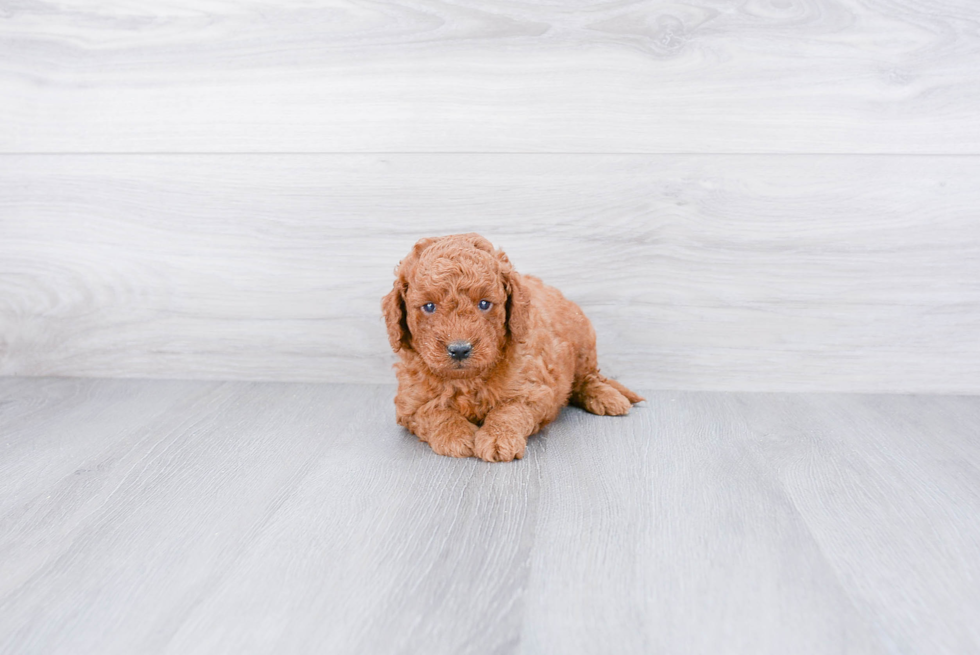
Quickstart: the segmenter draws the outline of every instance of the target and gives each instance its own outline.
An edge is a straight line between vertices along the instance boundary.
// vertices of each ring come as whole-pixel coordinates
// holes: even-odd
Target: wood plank
[[[980,34],[980,6],[971,0],[951,0],[910,3],[816,0],[805,2],[576,2],[574,7],[553,3],[369,2],[346,0],[318,3],[269,1],[244,5],[232,1],[81,4],[58,1],[5,7],[0,28],[0,152],[669,152],[980,153]]]
[[[654,392],[626,418],[596,417],[571,408],[530,443],[525,460],[508,464],[440,458],[393,423],[391,386],[6,378],[0,386],[0,653],[313,653],[417,652],[434,653],[809,653],[972,652],[980,647],[974,616],[980,611],[980,524],[980,454],[977,427],[980,397]]]
[[[843,583],[839,580],[779,479],[769,470],[775,453],[746,425],[734,395],[656,392],[620,426],[577,411],[548,436],[548,457],[543,458],[537,543],[562,545],[532,550],[531,575],[527,592],[523,652],[599,652],[638,653],[888,653],[871,617],[858,615]],[[762,413],[777,404],[767,396],[747,396],[746,404]],[[855,517],[856,525],[870,527],[874,513]],[[794,430],[805,430],[805,424],[793,423]]]
[[[7,429],[33,430],[37,441],[74,449],[76,459],[99,463],[38,480],[19,466],[24,456],[0,460],[10,475],[0,479],[0,494],[26,481],[32,488],[0,516],[4,575],[0,577],[0,653],[225,652],[467,652],[455,644],[478,645],[480,652],[495,652],[517,641],[522,586],[531,543],[536,482],[535,467],[496,467],[473,459],[462,461],[439,457],[393,422],[392,387],[136,381],[61,380],[47,384],[86,395],[89,433],[105,432],[107,440],[76,439],[68,423],[77,410],[71,406],[55,427],[8,416]],[[177,384],[183,392],[180,404],[134,428],[118,417],[136,415],[156,392],[168,396]],[[6,383],[1,393],[15,403],[38,393],[35,382]],[[31,465],[44,465],[47,449],[34,450]],[[61,521],[40,519],[60,512]],[[129,429],[128,441],[113,436]]]
[[[757,390],[818,390],[977,393],[980,385],[980,231],[975,214],[980,202],[980,157],[459,155],[241,156],[0,156],[0,374],[380,382],[394,379],[378,303],[390,287],[392,268],[421,236],[478,230],[507,251],[520,271],[541,276],[583,306],[598,330],[601,363],[607,373],[646,388]]]
[[[768,459],[768,468],[780,481],[860,615],[873,621],[879,635],[891,646],[891,651],[965,653],[980,647],[980,629],[974,620],[980,603],[980,523],[980,462],[976,448],[980,432],[977,421],[962,421],[966,412],[976,417],[980,404],[976,397],[832,396],[782,396],[766,404],[743,399],[737,406],[757,438],[755,460]],[[868,518],[873,517],[874,529],[868,529]],[[972,453],[963,447],[972,444]]]
[[[200,407],[191,401],[194,395],[214,397],[215,383],[160,382],[151,384],[120,380],[93,383],[79,380],[6,378],[0,397],[8,405],[0,415],[0,563],[0,577],[8,591],[28,584],[46,566],[72,544],[72,540],[119,492],[127,476],[139,475],[146,457],[173,435],[152,429],[163,421],[187,430],[185,414]]]
[[[542,467],[537,544],[563,544],[559,549],[534,548],[522,645],[526,652],[599,652],[616,643],[616,652],[781,653],[973,652],[980,644],[980,633],[973,619],[980,607],[980,527],[974,519],[980,511],[980,459],[976,458],[977,424],[959,420],[980,410],[979,398],[789,394],[722,394],[658,392],[619,430],[581,414],[561,426],[563,438],[550,435]],[[967,456],[955,444],[974,443],[974,452]]]
[[[537,465],[497,467],[475,459],[461,460],[436,456],[425,445],[393,423],[393,388],[383,386],[349,402],[356,416],[337,440],[332,421],[321,424],[327,450],[233,566],[226,579],[207,596],[173,635],[164,652],[175,654],[260,651],[272,653],[511,653],[520,638],[524,588],[534,539],[539,478]]]

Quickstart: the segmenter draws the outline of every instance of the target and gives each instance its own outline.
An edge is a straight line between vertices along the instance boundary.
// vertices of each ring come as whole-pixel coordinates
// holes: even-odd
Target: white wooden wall
[[[538,274],[580,303],[598,327],[602,370],[640,388],[980,393],[980,4],[971,0],[691,0],[687,2],[238,2],[57,0],[46,4],[0,4],[0,374],[391,382],[391,361],[378,308],[394,266],[418,237],[478,230],[507,251],[521,272]]]

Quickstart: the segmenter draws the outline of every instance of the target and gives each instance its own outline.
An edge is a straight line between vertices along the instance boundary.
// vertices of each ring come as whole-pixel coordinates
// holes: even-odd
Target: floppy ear
[[[497,251],[497,256],[501,263],[501,270],[507,295],[506,308],[508,330],[510,338],[516,341],[521,341],[526,337],[529,330],[530,312],[530,297],[523,284],[520,274],[514,271],[506,255],[501,251]]]
[[[407,323],[404,300],[405,291],[407,286],[403,277],[399,275],[394,284],[392,290],[382,300],[382,310],[386,324],[389,342],[393,350],[397,352],[401,349],[411,350],[411,336]]]
[[[412,351],[411,340],[411,334],[408,326],[405,305],[405,296],[408,286],[408,276],[415,266],[422,251],[439,238],[426,238],[418,241],[411,252],[395,269],[396,278],[391,291],[382,300],[381,305],[386,324],[389,342],[393,350],[397,352],[402,349]]]

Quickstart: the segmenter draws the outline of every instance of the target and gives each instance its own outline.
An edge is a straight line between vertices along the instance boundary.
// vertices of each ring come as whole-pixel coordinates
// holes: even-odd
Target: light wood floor
[[[976,653],[980,646],[980,397],[654,392],[626,418],[596,417],[571,408],[531,443],[525,460],[507,465],[438,457],[393,423],[392,386],[0,378],[0,653],[18,653]]]

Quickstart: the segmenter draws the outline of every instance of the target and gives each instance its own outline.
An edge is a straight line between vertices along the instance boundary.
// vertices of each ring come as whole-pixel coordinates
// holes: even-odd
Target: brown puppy
[[[568,401],[598,415],[623,415],[642,398],[619,383],[598,374],[595,332],[580,307],[534,277],[516,274],[506,255],[477,233],[422,239],[396,269],[394,288],[381,302],[390,342],[401,361],[396,365],[398,389],[395,399],[397,421],[431,446],[436,453],[456,457],[477,456],[488,461],[506,461],[522,457],[528,437],[556,418]]]

